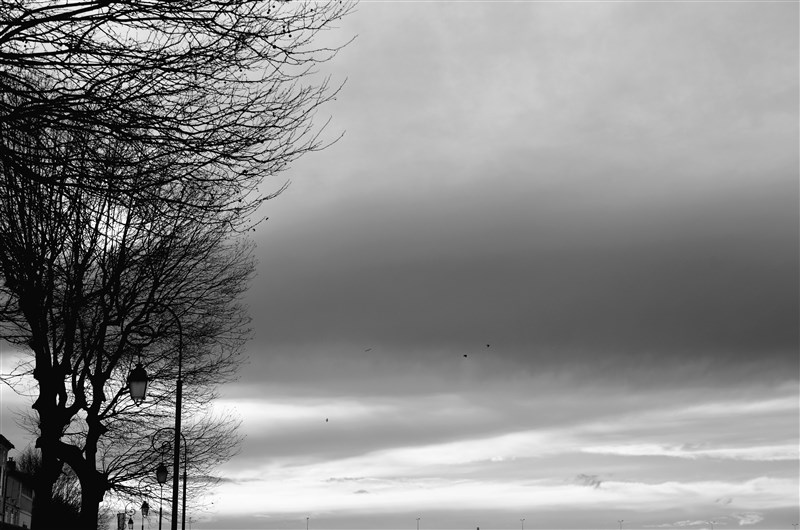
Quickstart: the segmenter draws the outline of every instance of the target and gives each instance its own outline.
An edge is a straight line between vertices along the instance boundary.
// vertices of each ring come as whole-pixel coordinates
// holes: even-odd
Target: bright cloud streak
[[[585,447],[582,451],[588,453],[625,455],[632,456],[663,456],[692,459],[703,458],[713,458],[739,460],[764,461],[798,461],[800,450],[797,445],[790,444],[777,446],[773,445],[767,446],[700,449],[682,446],[670,446],[651,444],[636,444],[634,445]]]
[[[534,508],[576,510],[610,508],[645,509],[656,504],[663,510],[726,505],[731,510],[766,510],[786,507],[799,483],[789,476],[760,476],[744,480],[660,480],[647,477],[648,458],[741,462],[798,462],[797,443],[733,446],[714,432],[714,424],[707,420],[724,415],[726,421],[743,422],[753,415],[771,414],[783,422],[794,413],[792,389],[786,388],[787,396],[743,401],[736,399],[699,404],[695,396],[687,396],[687,402],[644,413],[627,412],[598,419],[590,417],[563,426],[507,432],[437,443],[397,445],[367,451],[359,450],[358,437],[396,417],[425,417],[418,408],[427,401],[390,399],[356,402],[348,398],[279,400],[277,405],[248,403],[246,421],[280,430],[319,419],[321,414],[338,414],[337,422],[358,426],[350,453],[335,459],[271,458],[263,464],[227,474],[229,480],[219,488],[218,497],[230,514],[246,512],[287,516],[309,513],[336,515],[422,510],[470,508],[520,510]],[[591,483],[580,479],[586,471],[579,455],[637,459],[635,466],[641,478],[593,477]],[[544,462],[562,457],[560,477],[543,478],[535,472]],[[707,441],[702,446],[674,442],[700,426],[696,436]],[[629,440],[624,444],[597,444],[598,436]],[[453,396],[432,397],[428,403],[454,405]],[[469,395],[463,395],[466,410],[482,411],[483,407],[469,406]],[[253,495],[264,495],[270,502],[256,503]],[[298,436],[321,436],[300,428]],[[532,470],[527,479],[514,470]],[[623,461],[616,468],[626,469]],[[613,393],[604,392],[613,401]],[[729,499],[720,505],[719,498]]]
[[[309,399],[290,402],[284,402],[249,400],[219,400],[214,403],[215,410],[230,410],[242,415],[255,425],[262,425],[274,428],[289,428],[293,425],[304,424],[310,421],[316,421],[320,418],[331,417],[346,421],[358,420],[394,412],[394,407],[388,404],[382,405],[371,403],[366,403],[353,399]]]
[[[634,482],[605,482],[600,489],[570,484],[561,484],[545,481],[523,481],[501,482],[446,479],[384,482],[357,478],[336,483],[276,480],[228,484],[221,487],[217,494],[226,510],[233,514],[259,505],[264,513],[288,515],[306,513],[335,512],[373,512],[403,510],[459,509],[465,506],[475,509],[497,509],[519,510],[535,508],[576,509],[616,508],[620,509],[645,508],[656,505],[661,509],[700,507],[714,502],[712,492],[724,491],[747,499],[745,506],[748,510],[763,510],[785,507],[796,489],[796,480],[760,477],[743,483],[713,481],[648,483]],[[254,502],[255,495],[263,495],[269,502]]]

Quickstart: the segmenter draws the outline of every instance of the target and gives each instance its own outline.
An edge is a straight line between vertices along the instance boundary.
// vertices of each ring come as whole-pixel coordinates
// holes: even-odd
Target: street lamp
[[[711,526],[711,530],[714,530],[714,523],[715,525],[716,521],[709,521],[709,523]]]
[[[122,519],[123,523],[127,528],[127,530],[133,530],[134,526],[133,520],[132,518],[136,511],[132,504],[128,503],[125,508],[124,514]],[[127,524],[124,523],[124,517],[127,516],[128,518]]]
[[[622,530],[622,525],[624,521],[625,520],[618,520],[619,528],[621,530]]]
[[[188,462],[188,457],[189,453],[186,438],[181,432],[180,437],[183,443],[183,473],[182,512],[181,519],[182,528],[185,529],[186,519],[186,502]],[[162,432],[172,430],[174,427],[164,427],[158,430],[151,436],[151,444],[153,448],[157,450],[162,454],[170,451],[170,447],[171,441],[163,441],[158,448],[157,443]],[[177,514],[173,517],[177,520]]]
[[[183,336],[181,322],[174,310],[168,306],[155,302],[153,303],[164,309],[172,315],[177,325],[178,331],[178,371],[176,393],[175,432],[173,450],[173,488],[172,507],[171,530],[177,530],[178,499],[179,487],[179,472],[181,425],[182,387],[182,370]],[[137,387],[137,392],[141,391],[141,398],[143,399],[147,384],[147,374],[139,362],[129,376],[128,381],[134,381]],[[185,530],[185,488],[181,529]],[[132,398],[136,401],[134,394],[134,385],[130,385]],[[141,388],[142,379],[144,379],[144,388]]]
[[[146,500],[142,503],[141,507],[142,521],[141,525],[141,529],[144,530],[144,522],[145,518],[149,515],[149,505],[147,501]]]
[[[419,530],[419,525],[420,517],[417,517],[416,520],[416,529]]]
[[[160,495],[159,514],[159,530],[161,530],[162,519],[163,489],[164,484],[167,479],[168,470],[162,461],[156,469],[156,477],[161,489]]]
[[[521,523],[521,530],[524,530],[524,524],[525,518],[522,518],[520,519]]]
[[[130,395],[135,404],[139,405],[145,400],[148,383],[148,375],[141,362],[138,362],[136,366],[129,375],[127,380],[129,387]]]
[[[309,519],[311,518],[307,517],[306,518],[306,530],[310,529],[309,528]]]

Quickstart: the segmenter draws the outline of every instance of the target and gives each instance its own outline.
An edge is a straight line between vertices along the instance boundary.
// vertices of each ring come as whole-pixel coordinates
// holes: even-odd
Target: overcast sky
[[[312,528],[416,528],[472,528],[538,528],[600,528],[664,526],[789,528],[798,518],[798,3],[363,2],[331,38],[358,37],[327,69],[347,84],[330,112],[332,133],[346,131],[340,143],[295,165],[290,189],[268,206],[270,221],[258,234],[260,267],[249,300],[257,333],[240,383],[226,389],[227,405],[238,407],[247,435],[242,452],[223,469],[230,481],[219,488],[210,527],[302,528],[308,515]]]
[[[265,208],[270,220],[257,232],[259,267],[248,298],[256,333],[240,381],[225,387],[220,407],[238,410],[246,438],[241,453],[219,471],[225,477],[196,528],[261,528],[293,530],[329,528],[410,529],[457,528],[529,528],[609,528],[681,528],[788,528],[798,520],[798,337],[799,11],[797,2],[363,2],[326,38],[337,43],[358,36],[324,71],[346,86],[319,118],[333,117],[327,135],[346,134],[335,146],[300,160],[285,176],[293,185]]]

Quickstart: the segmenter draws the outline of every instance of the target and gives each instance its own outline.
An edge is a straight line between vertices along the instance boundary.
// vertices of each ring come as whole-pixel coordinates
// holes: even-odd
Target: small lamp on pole
[[[130,373],[128,377],[128,382],[130,395],[135,404],[139,405],[145,400],[148,383],[148,375],[141,362],[140,361]]]
[[[156,477],[161,489],[160,495],[159,514],[159,530],[161,530],[163,511],[162,513],[163,495],[163,487],[167,480],[168,470],[164,463],[162,461],[156,469]]]
[[[149,505],[147,501],[146,500],[142,503],[141,507],[142,521],[142,527],[141,525],[142,530],[144,530],[144,522],[145,518],[149,515]]]

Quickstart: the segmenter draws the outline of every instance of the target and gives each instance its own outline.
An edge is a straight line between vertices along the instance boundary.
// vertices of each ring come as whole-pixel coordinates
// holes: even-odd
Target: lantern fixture
[[[158,483],[162,485],[166,482],[167,478],[168,472],[167,468],[163,462],[156,468],[156,476]]]
[[[131,397],[135,404],[139,405],[145,400],[148,383],[148,375],[141,362],[139,361],[128,377],[128,383]]]

